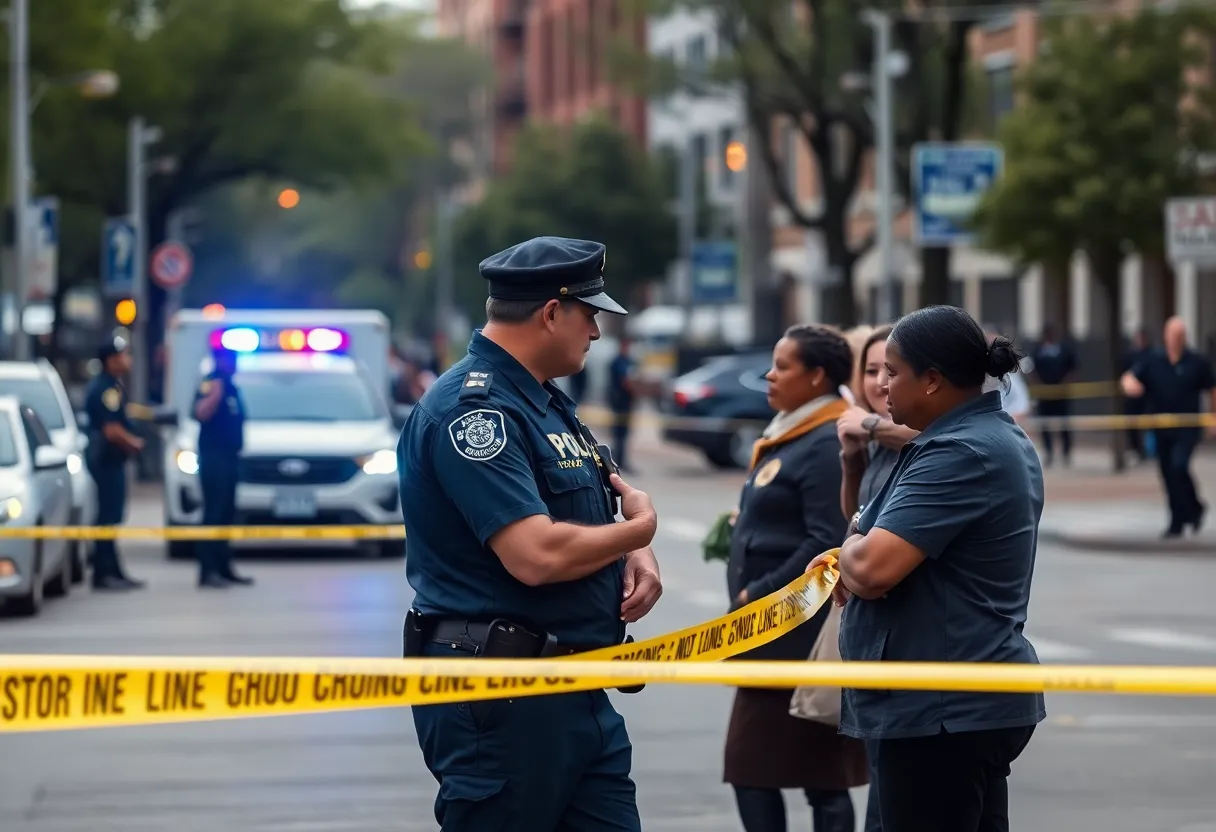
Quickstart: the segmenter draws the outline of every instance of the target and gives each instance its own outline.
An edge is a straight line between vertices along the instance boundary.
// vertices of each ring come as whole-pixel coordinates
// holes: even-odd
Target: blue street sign
[[[107,297],[130,295],[134,290],[134,270],[136,235],[133,224],[125,217],[108,218],[104,227],[102,246],[102,269],[101,284],[102,294]]]
[[[967,226],[985,192],[1000,177],[1003,167],[1003,150],[999,144],[980,142],[959,142],[955,143],[925,143],[914,145],[912,152],[913,229],[914,243],[924,247],[947,247],[971,242],[974,236]]]
[[[700,304],[729,303],[736,300],[737,280],[737,258],[736,247],[733,242],[697,242],[692,247],[692,290],[693,302]]]

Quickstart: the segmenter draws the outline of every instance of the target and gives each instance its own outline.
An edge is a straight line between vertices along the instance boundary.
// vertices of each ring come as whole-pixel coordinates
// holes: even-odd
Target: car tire
[[[756,426],[744,425],[736,429],[726,440],[722,447],[706,453],[707,459],[718,468],[739,469],[747,469],[750,465],[754,444],[762,435],[762,429]]]
[[[26,595],[9,599],[6,604],[7,608],[19,616],[26,617],[34,617],[40,614],[44,600],[44,584],[42,572],[42,540],[36,540],[33,570],[30,590]]]
[[[378,542],[378,553],[380,558],[385,559],[402,559],[406,557],[407,547],[405,540],[386,540]]]
[[[46,585],[44,591],[47,598],[63,598],[70,595],[72,584],[72,552],[70,546],[63,554],[58,572]]]

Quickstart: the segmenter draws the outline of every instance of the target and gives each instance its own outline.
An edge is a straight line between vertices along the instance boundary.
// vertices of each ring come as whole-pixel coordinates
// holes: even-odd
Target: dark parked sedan
[[[715,357],[696,369],[673,380],[663,404],[665,440],[699,449],[713,465],[725,468],[746,468],[750,461],[753,445],[775,413],[766,401],[767,382],[762,378],[771,366],[772,354],[768,351]]]

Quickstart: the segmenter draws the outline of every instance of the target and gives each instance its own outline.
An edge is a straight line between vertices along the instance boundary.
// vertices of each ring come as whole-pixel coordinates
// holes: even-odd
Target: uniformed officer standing
[[[467,356],[442,376],[412,410],[398,447],[402,509],[410,543],[406,577],[417,594],[405,624],[405,656],[519,658],[568,654],[622,643],[626,624],[646,615],[661,594],[659,570],[650,545],[658,521],[649,497],[608,472],[610,459],[575,415],[575,404],[552,380],[579,372],[592,341],[598,339],[597,311],[626,314],[604,291],[605,246],[587,241],[542,236],[483,260],[479,272],[489,281],[486,327],[473,335]],[[434,813],[444,832],[640,830],[631,765],[632,746],[623,721],[603,690],[588,692],[414,707],[413,714],[425,764],[440,783]],[[615,522],[616,490],[624,522]]]
[[[97,486],[98,511],[95,527],[120,526],[125,516],[127,478],[126,465],[128,458],[142,451],[145,441],[133,434],[127,414],[128,395],[121,380],[130,370],[131,362],[124,339],[115,338],[101,345],[98,356],[103,368],[91,381],[86,392],[85,407],[89,423],[86,465]],[[97,540],[94,545],[92,587],[96,590],[125,590],[142,588],[145,583],[127,577],[121,565],[116,544],[114,540]]]
[[[213,369],[201,382],[194,398],[194,416],[200,423],[198,442],[199,475],[203,498],[203,526],[230,526],[236,516],[236,497],[245,418],[243,400],[233,378],[236,368],[236,354],[221,348],[213,351]],[[237,575],[233,569],[230,543],[226,538],[199,542],[196,547],[199,566],[199,588],[224,588],[232,584],[251,585],[254,579]]]

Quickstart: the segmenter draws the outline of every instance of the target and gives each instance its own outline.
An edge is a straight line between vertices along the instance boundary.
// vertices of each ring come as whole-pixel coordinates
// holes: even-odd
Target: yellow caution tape
[[[1076,431],[1124,430],[1135,427],[1143,429],[1211,426],[1216,424],[1216,413],[1195,414],[1095,415],[1076,415],[1053,417],[1027,416],[1022,423],[1028,428],[1057,429],[1065,428]],[[680,416],[642,412],[629,416],[629,424],[635,428],[645,426],[689,432],[706,432],[729,433],[749,427],[761,432],[769,423],[765,420],[703,416]],[[618,423],[621,417],[596,408],[580,408],[580,418],[591,427],[607,427]]]
[[[617,675],[622,669],[678,663],[714,663],[772,641],[809,620],[829,598],[837,578],[833,560],[775,592],[719,618],[666,635],[571,656],[545,660],[435,659],[186,658],[117,656],[0,656],[0,733],[169,723],[326,712],[583,691],[618,686]]]
[[[11,527],[0,525],[0,538],[35,539],[123,540],[159,541],[164,540],[190,541],[223,539],[236,540],[371,540],[404,539],[406,535],[403,525],[341,525],[319,526],[293,525],[241,526],[192,526],[146,527],[121,526]]]

